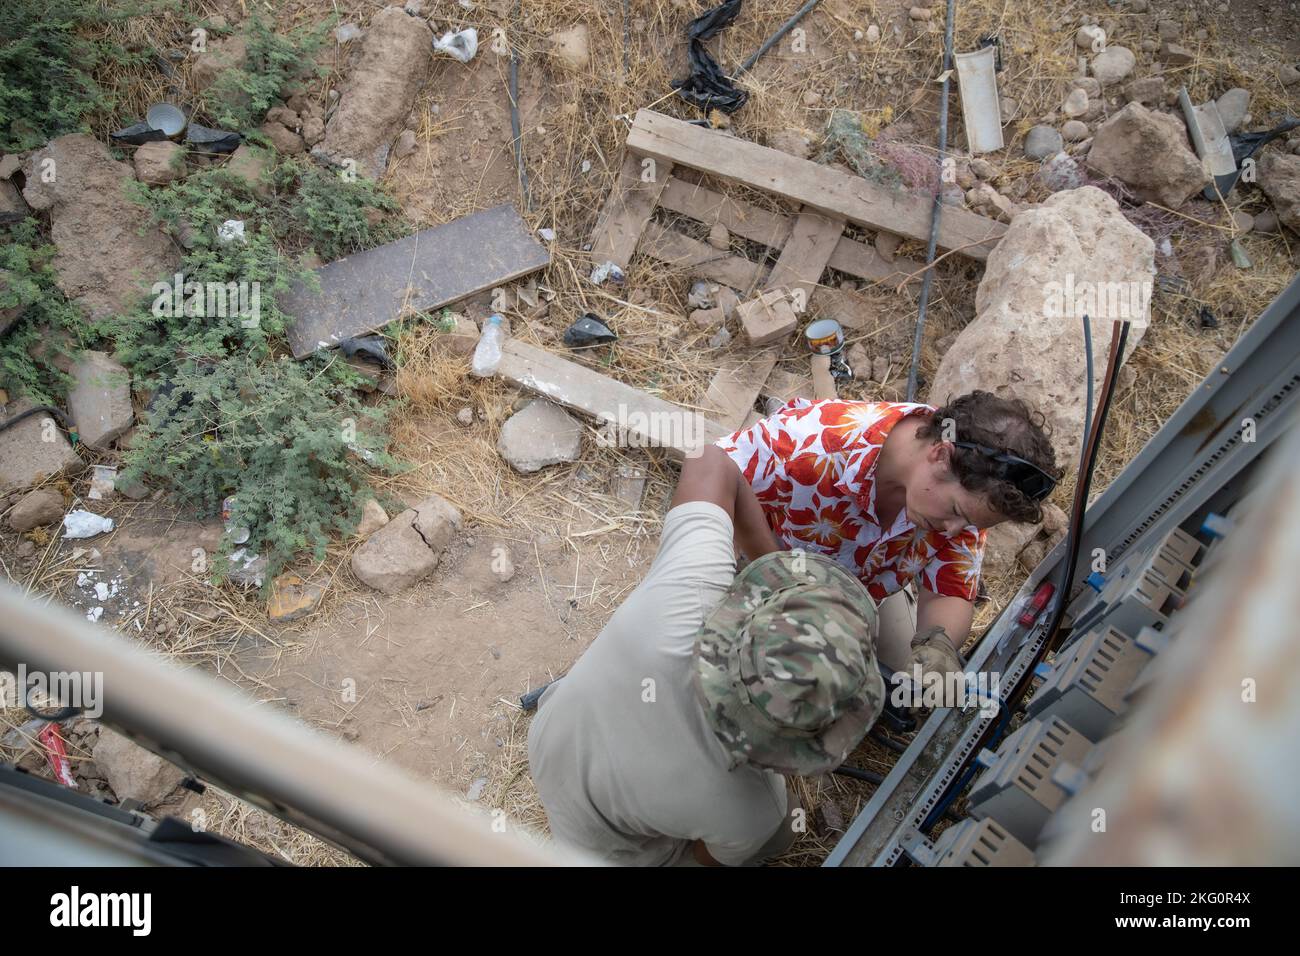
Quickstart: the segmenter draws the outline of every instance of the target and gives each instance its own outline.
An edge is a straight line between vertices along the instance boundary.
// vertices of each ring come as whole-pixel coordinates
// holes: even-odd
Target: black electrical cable
[[[810,0],[788,20],[773,34],[748,58],[732,76],[732,80],[738,78],[752,68],[757,61],[786,35],[790,30],[794,28],[805,15],[818,5],[821,0]]]
[[[907,381],[906,402],[913,402],[916,396],[919,363],[923,341],[924,328],[937,249],[937,244],[943,205],[943,184],[941,175],[932,206],[931,225],[927,248],[926,266],[918,306],[918,317],[914,337],[912,360]],[[938,153],[940,170],[942,170],[946,152],[950,75],[952,71],[955,0],[948,0],[947,6],[938,139]]]
[[[11,418],[0,423],[0,431],[4,431],[31,416],[42,413],[48,414],[58,421],[65,431],[71,432],[75,430],[64,412],[54,406],[42,405],[24,410]]]
[[[831,772],[858,780],[879,785],[884,779],[883,775],[875,772],[848,767],[842,766],[836,768]]]
[[[883,732],[875,728],[869,733],[872,740],[898,753],[904,753],[908,747],[903,744],[885,736]]]

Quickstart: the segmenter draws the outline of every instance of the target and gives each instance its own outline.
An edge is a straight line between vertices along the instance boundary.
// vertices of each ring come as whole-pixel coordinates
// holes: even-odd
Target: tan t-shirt
[[[672,509],[665,519],[659,550],[650,570],[571,670],[544,693],[529,730],[529,764],[555,839],[615,863],[630,865],[675,864],[695,839],[704,840],[712,856],[723,864],[740,865],[750,860],[781,827],[788,804],[783,776],[745,764],[729,771],[729,759],[710,727],[692,681],[694,642],[705,615],[715,606],[735,576],[732,522],[723,509],[709,502],[690,502]]]

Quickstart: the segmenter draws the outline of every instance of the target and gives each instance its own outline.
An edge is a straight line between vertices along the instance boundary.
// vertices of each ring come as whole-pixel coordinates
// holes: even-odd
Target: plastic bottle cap
[[[498,314],[494,314],[489,317],[488,322],[494,324],[500,325],[503,321],[503,317]]]

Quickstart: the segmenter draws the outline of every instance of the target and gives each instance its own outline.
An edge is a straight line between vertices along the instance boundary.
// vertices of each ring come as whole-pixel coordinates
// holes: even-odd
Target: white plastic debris
[[[228,244],[236,241],[245,242],[245,223],[241,220],[226,220],[217,230],[217,239],[222,244]]]
[[[549,228],[542,228],[537,231],[539,235],[545,242],[550,242],[555,240],[556,234],[554,230]]]
[[[335,31],[336,40],[341,44],[345,44],[353,40],[358,39],[363,35],[362,29],[356,23],[345,23],[338,26]]]
[[[97,606],[87,611],[86,616],[87,621],[98,622],[102,617],[104,609],[102,606]]]
[[[97,600],[101,601],[106,601],[110,594],[110,589],[108,583],[104,582],[97,582],[94,586],[94,588]]]
[[[592,167],[592,163],[588,160],[583,160],[580,168],[583,174],[589,173]]]
[[[79,509],[66,514],[63,521],[65,539],[79,539],[92,537],[112,530],[114,526],[113,519],[95,514],[88,511]]]
[[[79,572],[76,582],[78,587],[83,588],[90,587],[93,583],[93,573],[89,574],[85,572]],[[75,549],[80,551],[84,551],[84,549]]]
[[[445,33],[441,38],[433,42],[434,50],[445,53],[463,63],[471,62],[477,51],[478,41],[476,28],[469,28],[464,30]]]
[[[590,281],[597,286],[603,285],[607,281],[611,280],[616,284],[620,285],[624,282],[625,276],[622,268],[612,261],[607,260],[594,268],[590,276]]]

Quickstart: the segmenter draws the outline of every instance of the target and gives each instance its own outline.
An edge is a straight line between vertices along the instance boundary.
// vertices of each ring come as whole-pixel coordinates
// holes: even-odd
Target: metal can
[[[838,322],[832,319],[820,319],[809,324],[805,330],[805,338],[809,348],[813,353],[827,355],[835,355],[843,349],[845,339],[842,328]]]

